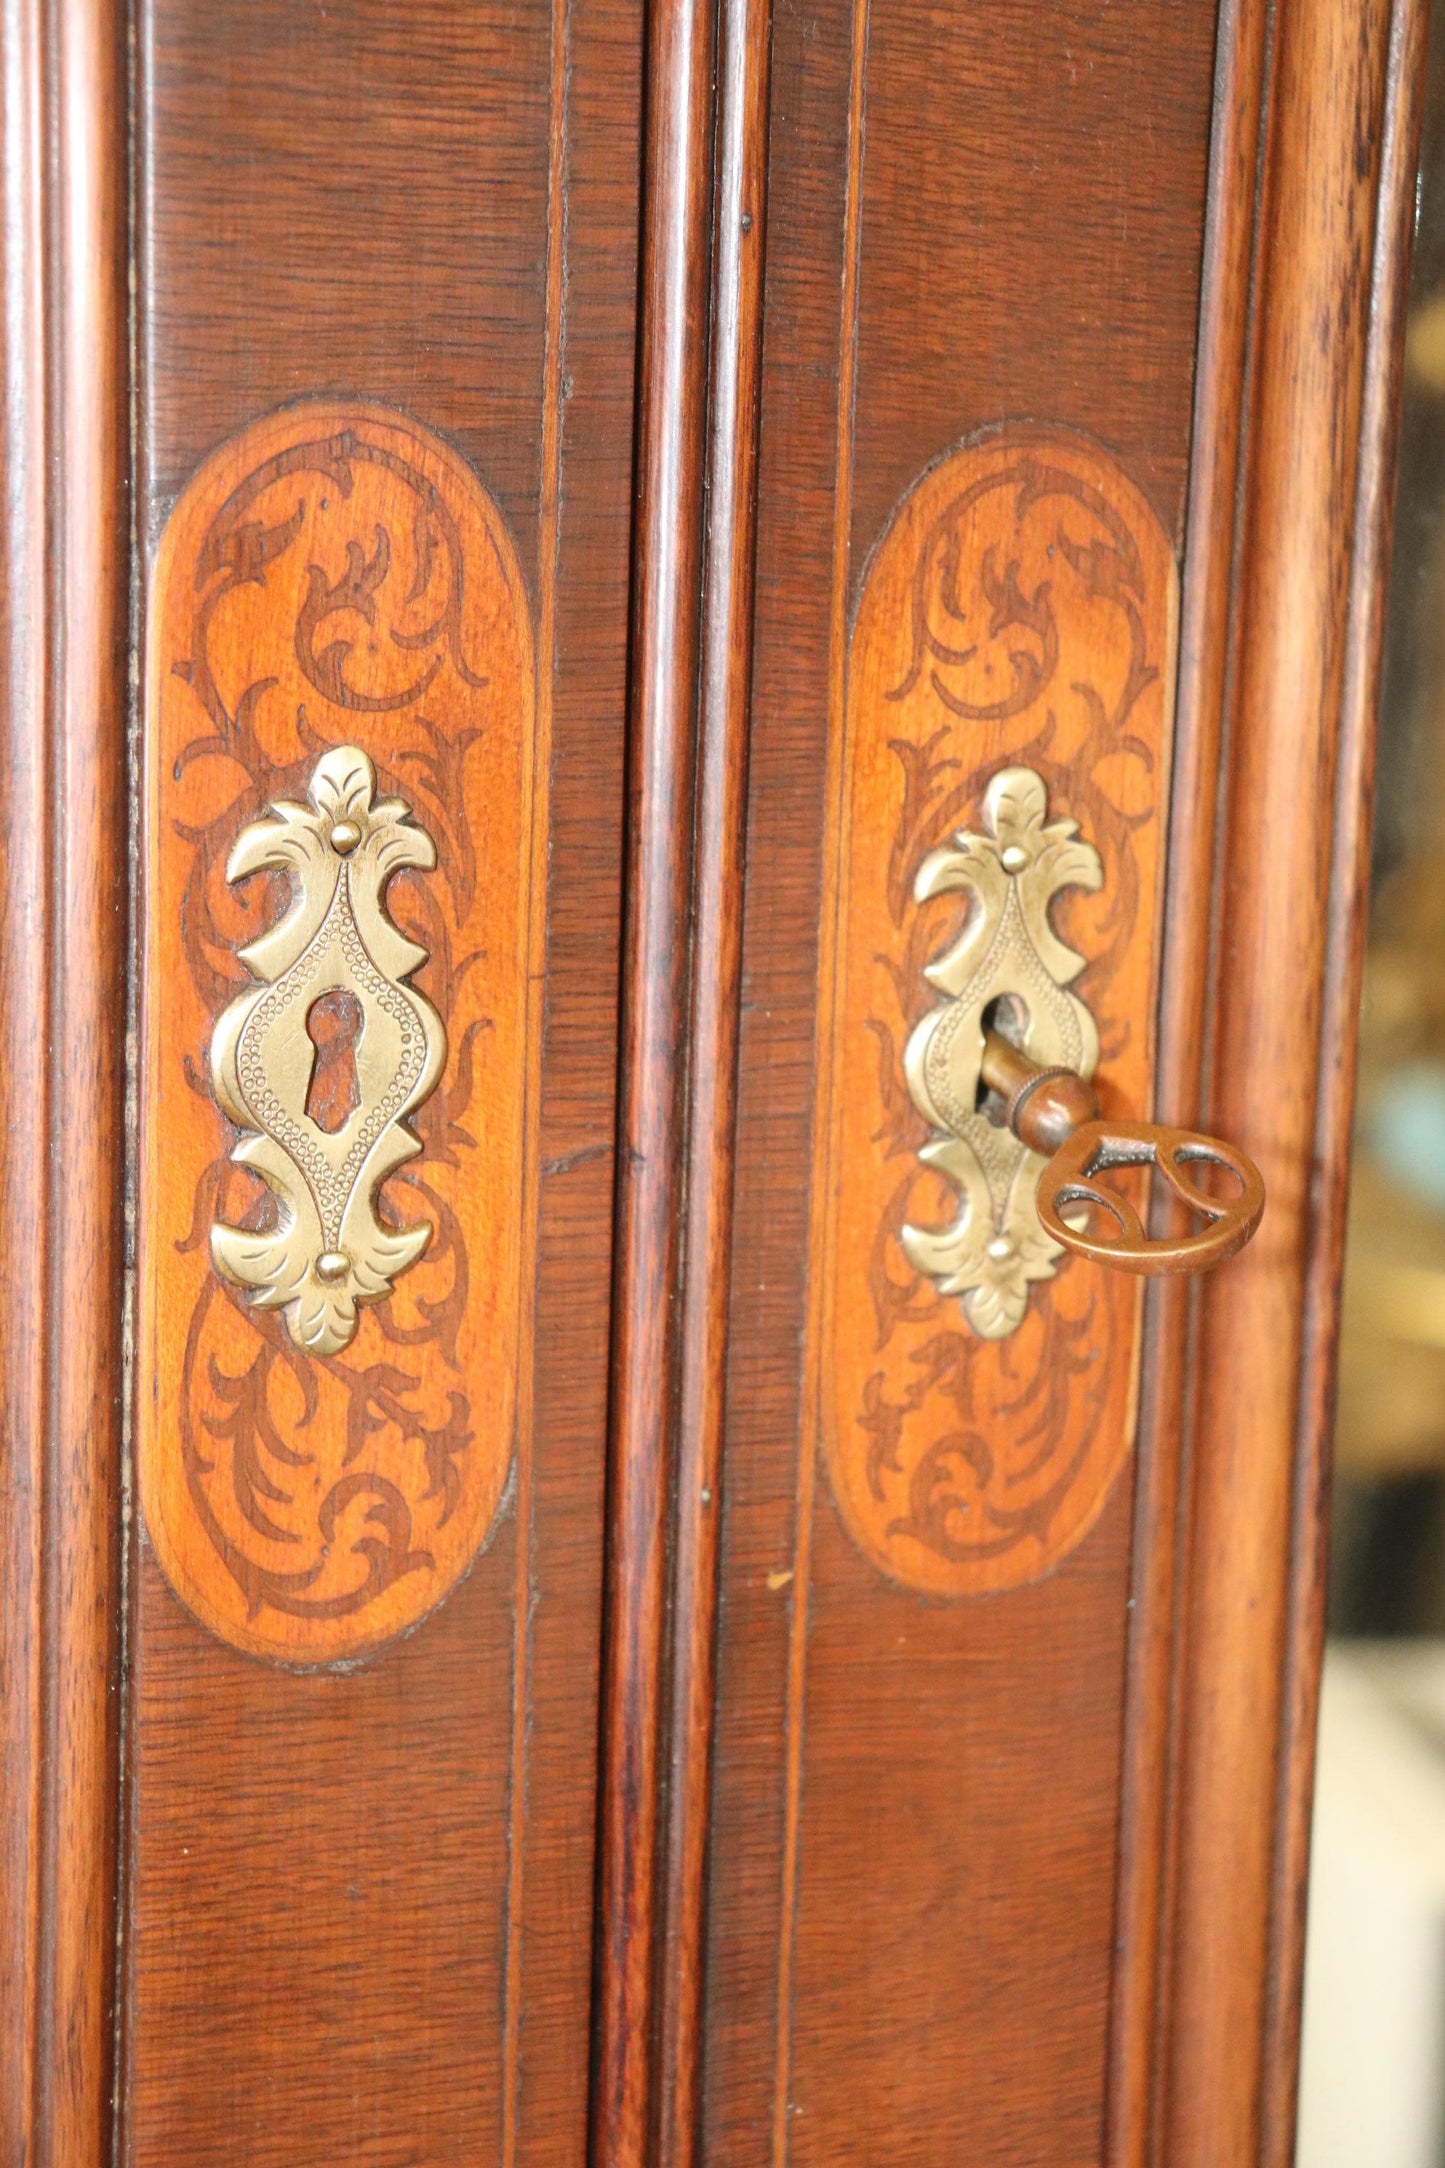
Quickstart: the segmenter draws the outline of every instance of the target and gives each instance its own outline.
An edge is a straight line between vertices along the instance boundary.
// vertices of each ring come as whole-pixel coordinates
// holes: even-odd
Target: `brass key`
[[[1154,1124],[1103,1120],[1093,1085],[1068,1068],[1040,1068],[995,1029],[986,1033],[980,1074],[1003,1104],[1003,1122],[1027,1148],[1048,1160],[1037,1189],[1038,1218],[1048,1234],[1066,1248],[1099,1263],[1150,1276],[1204,1271],[1224,1261],[1248,1243],[1260,1223],[1265,1201],[1264,1183],[1252,1161],[1234,1146],[1211,1136]],[[1173,1194],[1208,1223],[1196,1233],[1150,1237],[1129,1197],[1096,1179],[1111,1168],[1156,1166]],[[1201,1187],[1190,1170],[1201,1165],[1228,1169],[1239,1182],[1238,1195],[1220,1199]],[[1070,1225],[1063,1213],[1086,1205],[1112,1223],[1118,1232],[1085,1231]]]

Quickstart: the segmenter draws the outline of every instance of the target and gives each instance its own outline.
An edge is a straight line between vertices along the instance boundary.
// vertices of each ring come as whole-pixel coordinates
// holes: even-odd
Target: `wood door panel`
[[[174,497],[217,443],[297,397],[398,410],[447,441],[491,494],[515,546],[537,640],[536,759],[555,776],[544,858],[551,870],[535,945],[545,964],[522,991],[542,1048],[527,1077],[538,1104],[534,1359],[517,1362],[515,1440],[487,1441],[512,1473],[483,1553],[432,1616],[355,1667],[297,1672],[230,1650],[180,1609],[142,1533],[133,1590],[125,2073],[127,2157],[134,2163],[390,2163],[581,2158],[585,2122],[610,1237],[640,81],[640,9],[621,0],[533,0],[503,13],[462,4],[318,11],[158,0],[142,10],[139,79],[142,542],[150,564]],[[154,1294],[163,1306],[172,1280],[156,1256]]]
[[[829,740],[842,729],[846,644],[865,569],[907,488],[954,446],[999,423],[1061,424],[1096,438],[1148,500],[1176,551],[1182,539],[1214,64],[1214,9],[1046,10],[997,3],[959,26],[919,0],[841,3],[775,22],[737,1196],[718,1671],[704,2158],[711,2162],[1033,2160],[1097,2162],[1104,2130],[1131,1558],[1129,1481],[1117,1482],[1092,1532],[1046,1579],[1002,1594],[940,1602],[892,1586],[860,1556],[832,1504],[807,1406],[803,1346],[810,1274],[822,1268],[807,1216],[820,1088],[815,1052]]]

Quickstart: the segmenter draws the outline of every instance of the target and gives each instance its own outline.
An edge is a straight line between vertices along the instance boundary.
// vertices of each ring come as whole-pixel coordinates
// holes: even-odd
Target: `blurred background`
[[[1334,1484],[1329,1636],[1322,1705],[1306,1979],[1298,2168],[1445,2168],[1445,0],[1434,0],[1423,137],[1380,740],[1370,928],[1363,998],[1360,1083],[1344,1297]]]

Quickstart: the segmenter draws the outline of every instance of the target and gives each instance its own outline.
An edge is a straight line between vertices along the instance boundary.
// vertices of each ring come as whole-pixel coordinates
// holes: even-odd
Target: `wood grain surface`
[[[1102,862],[1101,886],[1060,892],[1051,922],[1085,967],[1071,986],[1099,1030],[1101,1099],[1107,1116],[1148,1118],[1174,671],[1175,568],[1169,540],[1152,508],[1107,454],[1075,434],[1011,427],[945,457],[910,492],[869,562],[851,635],[844,714],[834,722],[820,982],[818,1154],[813,1177],[808,1428],[815,1424],[845,1525],[878,1569],[921,1593],[959,1596],[1015,1587],[1048,1571],[1081,1541],[1098,1516],[1133,1440],[1143,1288],[1124,1276],[1070,1263],[1030,1288],[1022,1323],[1005,1338],[982,1340],[954,1298],[910,1265],[902,1230],[945,1228],[966,1208],[955,1186],[919,1158],[932,1131],[907,1094],[904,1043],[939,999],[923,969],[953,944],[978,903],[957,893],[920,905],[913,884],[928,854],[982,825],[985,786],[1001,769],[1027,766],[1046,786],[1048,823],[1072,823]],[[1027,1008],[1033,989],[1021,976],[1014,991]]]
[[[1414,121],[1389,96],[1390,75],[1419,53],[1415,11],[1314,0],[1283,15],[1272,50],[1258,225],[1250,386],[1229,636],[1235,662],[1220,882],[1209,1115],[1257,1160],[1270,1191],[1266,1218],[1251,1251],[1203,1292],[1194,1358],[1199,1382],[1179,1712],[1178,1860],[1162,2154],[1183,2168],[1289,2160],[1310,1739],[1319,1655],[1323,1493],[1342,1182],[1348,1147],[1352,1071],[1322,1030],[1351,1031],[1364,898],[1363,824],[1378,636],[1369,624],[1384,560],[1378,494],[1389,398],[1376,396],[1398,365],[1400,224],[1413,170]],[[1267,1099],[1249,1087],[1254,1064],[1272,1079]],[[1378,193],[1389,143],[1388,194]]]
[[[1097,2162],[1103,2139],[1130,1558],[1130,1485],[1117,1483],[1088,1537],[1044,1580],[972,1602],[942,1603],[896,1585],[865,1559],[841,1523],[803,1424],[809,1189],[820,1090],[815,1058],[830,718],[843,714],[841,673],[869,564],[910,486],[952,447],[999,423],[1052,422],[1092,437],[1131,478],[1176,551],[1182,538],[1215,51],[1212,9],[986,7],[962,37],[920,0],[859,0],[775,19],[743,999],[714,1769],[703,2157],[710,2163],[1008,2161]]]
[[[1250,214],[1256,188],[1270,8],[1249,0],[1222,6],[1209,180],[1179,644],[1179,677],[1159,1028],[1157,1115],[1169,1124],[1196,1125],[1202,1121],[1202,1071],[1209,1028],[1209,981],[1226,683],[1235,545],[1235,484],[1245,413],[1239,390],[1249,363],[1253,253]],[[1181,1497],[1193,1386],[1188,1357],[1195,1294],[1189,1283],[1161,1283],[1148,1293],[1135,1510],[1116,1914],[1118,1961],[1111,2000],[1105,2147],[1108,2168],[1135,2168],[1158,2155],[1161,1974],[1175,1848],[1170,1802],[1175,1735],[1172,1683],[1179,1601]]]
[[[346,0],[138,0],[129,21],[109,0],[0,0],[3,119],[0,1054],[20,1120],[0,1126],[0,1182],[31,1247],[0,1277],[0,2155],[47,2168],[553,2168],[955,2167],[1284,2168],[1290,2153],[1332,1361],[1379,622],[1424,0],[1029,1],[825,0],[773,12],[768,0]],[[1272,1194],[1259,1241],[1200,1296],[1061,1272],[1015,1340],[984,1352],[992,1424],[1046,1392],[1061,1502],[980,1571],[910,1438],[946,1381],[916,1287],[879,1345],[879,1244],[916,1139],[888,1092],[939,917],[895,908],[913,859],[976,816],[986,773],[1024,758],[1106,858],[1105,889],[1061,901],[1117,1109],[1221,1129],[1261,1161]],[[439,841],[439,871],[394,887],[452,1041],[414,1172],[441,1239],[319,1389],[209,1274],[204,1229],[246,1203],[203,1072],[212,1018],[247,980],[236,949],[281,900],[222,878],[233,832],[336,742],[361,742]],[[286,1456],[302,1438],[324,1486],[391,1479],[411,1520],[335,1521],[318,1620],[270,1600],[323,1522]],[[128,540],[152,676],[137,719],[138,1139],[125,1138]],[[950,529],[957,493],[1028,449],[1098,495],[1047,535],[1019,496]],[[915,649],[929,566],[993,589],[982,657]],[[122,1451],[128,1165],[139,1245],[134,1429],[144,1515],[129,1514]],[[1053,627],[1055,678],[1008,716],[968,672],[1040,677]],[[1139,655],[1105,579],[1109,552],[1138,559]],[[1184,558],[1178,703],[1171,723],[1174,561]],[[1105,750],[1084,685],[1132,743]]]
[[[327,1663],[376,1649],[440,1603],[490,1531],[512,1460],[518,1374],[531,1365],[531,1285],[521,1299],[537,1187],[526,1081],[540,1051],[530,1043],[532,883],[546,835],[546,796],[533,788],[537,747],[531,618],[514,549],[494,506],[450,448],[403,416],[347,403],[306,401],[253,425],[201,466],[174,510],[156,562],[145,689],[145,824],[136,1455],[149,1536],[178,1596],[233,1646],[293,1663]],[[377,790],[404,803],[435,846],[435,879],[406,873],[388,887],[388,912],[426,954],[415,983],[445,1023],[447,1064],[410,1126],[421,1152],[380,1194],[391,1223],[430,1225],[432,1240],[383,1301],[360,1306],[354,1339],[332,1356],[299,1349],[284,1317],[222,1282],[209,1254],[211,1226],[276,1221],[259,1176],[233,1162],[236,1132],[215,1101],[209,1049],[217,1018],[253,982],[237,954],[293,902],[285,876],[226,880],[236,836],[275,800],[305,801],[318,756],[336,744],[359,747],[377,764]],[[310,1092],[326,1082],[316,1053]]]
[[[56,2168],[110,2158],[112,2138],[122,1484],[124,1082],[126,891],[126,642],[129,612],[124,9],[99,0],[56,9],[17,0],[0,11],[4,403],[0,439],[0,733],[6,782],[0,813],[0,1058],[8,1097],[0,1153],[8,1241],[0,1288],[0,2148],[0,2159]]]
[[[157,0],[139,9],[138,88],[141,543],[153,608],[155,552],[178,495],[218,445],[297,398],[400,410],[449,446],[447,473],[476,475],[510,537],[536,638],[537,769],[553,777],[527,1031],[539,1030],[535,1363],[517,1366],[515,1435],[482,1447],[514,1472],[485,1554],[426,1622],[355,1667],[296,1673],[228,1648],[181,1608],[143,1536],[135,1560],[124,2104],[126,2159],[153,2167],[577,2161],[585,2154],[620,893],[641,54],[641,12],[626,0],[526,0],[504,11],[450,3],[404,12],[365,0],[337,11]],[[432,817],[453,827],[466,795],[439,788]]]
[[[1235,491],[1244,420],[1255,256],[1253,222],[1271,12],[1267,0],[1226,0],[1220,15],[1182,593],[1173,800],[1169,839],[1157,1081],[1158,1119],[1187,1127],[1202,1121],[1202,1071],[1210,1017],[1210,952],[1219,807],[1226,772],[1222,752],[1235,536]],[[1160,1967],[1169,1946],[1166,1919],[1175,1852],[1170,1787],[1174,1749],[1181,1488],[1186,1472],[1194,1289],[1184,1281],[1151,1288],[1146,1314],[1126,1687],[1116,1925],[1117,1963],[1112,1987],[1105,2156],[1110,2168],[1136,2168],[1155,2156],[1162,2099],[1158,2029],[1163,2015]]]
[[[724,0],[719,16],[708,459],[688,1064],[687,1190],[683,1237],[670,1654],[667,1815],[662,1946],[658,1971],[657,2158],[661,2168],[693,2168],[701,2160],[708,1847],[716,1676],[715,1649],[732,1252],[732,1205],[745,877],[744,855],[754,596],[771,0]]]
[[[1404,262],[1408,249],[1423,10],[1395,8],[1382,142],[1350,601],[1316,1132],[1318,1169],[1302,1373],[1302,1410],[1289,1554],[1291,1617],[1284,1650],[1286,1723],[1279,1742],[1281,1817],[1273,1843],[1267,1950],[1255,1939],[1246,1965],[1266,1967],[1262,2066],[1205,2038],[1182,2040],[1183,2053],[1209,2056],[1218,2114],[1251,2118],[1260,2075],[1260,2157],[1280,2162],[1292,2157],[1305,1873],[1325,1540],[1323,1493],[1332,1415],[1332,1350],[1369,816],[1368,772],[1376,690]],[[1226,698],[1248,563],[1237,554],[1236,507],[1252,428],[1249,397],[1268,240],[1258,225],[1262,115],[1287,79],[1271,68],[1271,10],[1260,4],[1223,10],[1181,641],[1179,735],[1160,1060],[1161,1105],[1171,1120],[1199,1121],[1216,970],[1210,931],[1218,907],[1215,825],[1199,816],[1228,787]],[[1171,1777],[1192,1705],[1175,1691],[1174,1667],[1187,1659],[1188,1639],[1177,1632],[1181,1474],[1187,1471],[1191,1408],[1208,1388],[1192,1356],[1189,1290],[1159,1290],[1146,1363],[1126,1758],[1108,2162],[1135,2164],[1160,2157],[1169,2095],[1165,2054],[1176,1955],[1171,1911],[1178,1852]],[[1354,125],[1348,100],[1316,115],[1323,132]],[[1186,1916],[1176,1962],[1192,1965]],[[1316,534],[1320,549],[1339,546],[1334,526]]]
[[[531,1365],[536,1141],[527,1086],[541,1053],[529,1039],[533,879],[541,879],[547,804],[538,790],[532,623],[512,542],[484,491],[447,445],[403,416],[350,404],[308,401],[252,425],[198,470],[171,516],[153,576],[146,683],[145,948],[141,1004],[136,1455],[149,1534],[174,1588],[204,1622],[239,1647],[301,1665],[356,1657],[416,1623],[450,1590],[490,1530],[512,1462],[518,1376]],[[422,1152],[380,1194],[390,1224],[430,1226],[428,1246],[381,1302],[360,1306],[355,1339],[334,1355],[297,1347],[284,1316],[221,1281],[209,1249],[214,1224],[253,1227],[277,1214],[256,1174],[233,1161],[237,1132],[216,1101],[209,1048],[218,1017],[254,983],[237,953],[292,905],[286,877],[227,879],[239,833],[277,800],[305,801],[318,757],[340,743],[374,759],[379,792],[404,803],[436,847],[435,879],[410,871],[389,884],[386,909],[426,955],[413,980],[443,1020],[448,1054],[439,1082],[409,1125]],[[317,1048],[310,1091],[326,1081]]]
[[[593,2159],[609,2168],[643,2168],[655,2131],[654,2069],[665,1780],[665,1626],[676,1438],[680,1230],[686,1192],[685,1101],[704,495],[715,21],[712,9],[696,0],[651,0],[647,14],[647,105],[638,332],[639,370],[628,763],[627,844],[616,1244],[609,1450],[606,1662],[600,1771],[601,1807]]]
[[[1315,1150],[1322,1172],[1310,1235],[1285,1653],[1279,1820],[1272,1891],[1261,2115],[1261,2153],[1268,2168],[1289,2168],[1294,2159],[1299,2095],[1301,2022],[1317,1729],[1324,1640],[1340,1310],[1373,835],[1374,781],[1386,622],[1392,599],[1391,569],[1407,314],[1427,83],[1428,8],[1418,0],[1403,0],[1392,11],[1380,156],[1341,712],[1326,977],[1322,997]],[[1428,59],[1437,85],[1443,56],[1437,46]]]

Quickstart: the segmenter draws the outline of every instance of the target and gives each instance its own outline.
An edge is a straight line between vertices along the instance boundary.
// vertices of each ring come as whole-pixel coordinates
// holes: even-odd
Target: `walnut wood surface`
[[[1096,2160],[1102,2148],[1129,1566],[1129,1488],[1118,1486],[1087,1540],[1049,1577],[1006,1595],[946,1605],[897,1589],[866,1562],[843,1529],[803,1432],[801,1338],[807,1303],[807,1190],[817,1095],[814,1053],[828,733],[864,567],[905,491],[934,460],[990,423],[1050,420],[1098,439],[1145,495],[1177,548],[1187,467],[1216,25],[1209,9],[1051,10],[992,4],[959,37],[916,0],[857,0],[775,20],[743,1014],[711,1863],[704,2158],[713,2163]]]
[[[768,0],[451,0],[300,10],[282,0],[137,0],[135,66],[136,556],[155,641],[181,606],[155,555],[177,499],[217,447],[294,400],[412,415],[497,507],[536,638],[535,749],[552,782],[543,880],[498,914],[532,960],[507,1028],[542,1051],[526,1063],[537,1194],[518,1203],[536,1350],[486,1441],[479,1555],[432,1614],[355,1665],[289,1670],[226,1646],[178,1603],[139,1524],[127,1554],[123,1739],[117,1726],[124,1188],[125,22],[107,0],[3,0],[5,495],[0,521],[5,879],[0,1041],[13,1100],[38,1111],[0,1132],[7,1213],[33,1232],[33,1271],[7,1270],[0,1302],[0,1747],[0,2152],[48,2168],[361,2168],[813,2164],[1284,2165],[1289,2148],[1322,1550],[1321,1499],[1364,862],[1365,795],[1423,0],[1117,1],[989,0],[961,23],[933,0],[826,0],[770,18]],[[1145,963],[1117,1053],[1144,1110],[1238,1138],[1273,1189],[1261,1239],[1193,1311],[1183,1289],[1148,1295],[1135,1467],[1029,1585],[947,1602],[880,1574],[845,1528],[807,1414],[807,1320],[832,1172],[819,1168],[819,954],[850,642],[868,644],[905,498],[945,455],[1002,425],[1082,433],[1186,566],[1157,1071]],[[171,1124],[146,1075],[137,1173],[141,1230],[186,1172],[200,1093]],[[155,1318],[174,1333],[200,1260],[141,1239]],[[139,747],[180,812],[212,812],[166,761],[152,701]],[[118,1781],[124,1775],[122,1998],[111,2024]],[[1100,1389],[1124,1408],[1135,1364],[1115,1341]],[[207,1036],[177,967],[175,1035]],[[956,717],[980,770],[997,724]],[[165,1445],[165,1407],[136,1411],[141,1445]]]
[[[136,1456],[148,1534],[181,1600],[236,1647],[304,1665],[370,1652],[429,1613],[466,1569],[490,1529],[512,1463],[517,1378],[531,1367],[536,1141],[527,1092],[541,1049],[529,1041],[533,880],[544,878],[546,745],[537,746],[532,623],[515,551],[497,510],[455,452],[408,417],[355,403],[307,401],[254,423],[197,471],[172,515],[153,575],[146,678],[140,1103]],[[287,878],[226,878],[236,838],[276,800],[304,801],[319,754],[342,742],[374,759],[379,794],[402,802],[436,847],[435,877],[407,874],[389,885],[385,908],[426,957],[411,979],[443,1021],[447,1057],[436,1088],[408,1124],[421,1151],[380,1193],[390,1223],[430,1225],[429,1244],[381,1302],[360,1306],[355,1338],[335,1356],[298,1349],[283,1317],[221,1281],[210,1256],[210,1229],[274,1216],[258,1176],[233,1164],[236,1131],[215,1101],[208,1051],[218,1016],[255,983],[237,953],[293,906]]]
[[[648,82],[639,309],[639,388],[628,767],[627,865],[608,1494],[607,1635],[601,1761],[597,2036],[591,2157],[610,2168],[641,2168],[652,2139],[665,1694],[663,1662],[671,1494],[676,1450],[677,1282],[685,1191],[684,1090],[701,583],[715,21],[711,8],[684,0],[653,0],[648,10]]]
[[[1172,2164],[1287,2162],[1293,2151],[1292,2109],[1310,1747],[1319,1656],[1323,1491],[1343,1182],[1352,1091],[1351,1059],[1323,1036],[1352,1031],[1364,903],[1363,843],[1384,547],[1380,502],[1400,326],[1398,284],[1415,130],[1413,89],[1391,96],[1391,68],[1419,67],[1418,10],[1315,0],[1279,18],[1258,222],[1253,371],[1229,637],[1236,657],[1223,857],[1210,1115],[1259,1162],[1270,1200],[1256,1244],[1203,1294],[1195,1359],[1199,1384],[1179,1731],[1178,1860],[1163,2153]],[[1244,1065],[1264,1061],[1273,1084],[1267,1106],[1248,1088]]]
[[[1210,952],[1224,695],[1229,654],[1237,472],[1244,412],[1254,254],[1253,216],[1270,11],[1266,0],[1227,0],[1221,10],[1183,578],[1175,760],[1159,1032],[1157,1117],[1183,1127],[1200,1121],[1203,1050],[1208,1034]],[[1163,2009],[1160,1968],[1174,1851],[1169,1786],[1177,1720],[1172,1697],[1178,1599],[1180,1488],[1185,1454],[1191,1289],[1168,1281],[1151,1290],[1146,1312],[1127,1667],[1116,1920],[1117,1963],[1111,1998],[1105,2158],[1111,2168],[1135,2168],[1155,2157],[1163,2099],[1157,2036]]]
[[[693,2168],[700,2162],[707,1879],[719,1536],[723,1507],[723,1456],[742,936],[747,760],[753,621],[771,0],[725,0],[720,10],[713,260],[707,523],[698,744],[697,837],[693,910],[686,1216],[683,1237],[670,1694],[670,1763],[662,1944],[658,1972],[657,2159],[661,2168]]]
[[[0,829],[4,911],[0,958],[0,1064],[8,1097],[0,1153],[8,1239],[0,1298],[0,1863],[0,2159],[53,2168],[111,2157],[120,1578],[126,872],[124,744],[128,599],[125,227],[125,63],[123,10],[99,0],[56,9],[14,0],[0,14],[0,68],[3,72],[4,486],[0,531],[0,715],[5,784]]]
[[[1403,263],[1408,250],[1422,9],[1396,8],[1377,233],[1348,655],[1329,950],[1317,1142],[1324,1175],[1314,1231],[1303,1381],[1302,1452],[1292,1540],[1287,1722],[1280,1743],[1283,1811],[1274,1858],[1261,2132],[1263,2158],[1284,2161],[1292,2153],[1302,1926],[1324,1536],[1320,1494],[1331,1418],[1332,1328],[1352,1065],[1369,812],[1366,783],[1378,660],[1368,622],[1381,603]],[[1199,816],[1228,778],[1219,754],[1240,584],[1235,545],[1241,450],[1246,443],[1257,253],[1257,175],[1272,12],[1262,3],[1223,9],[1181,640],[1179,727],[1160,1070],[1160,1111],[1171,1121],[1202,1118],[1200,1070],[1208,1035],[1215,869],[1212,823]],[[1124,1961],[1115,1975],[1109,2164],[1158,2159],[1168,2094],[1159,2044],[1171,1992],[1169,1918],[1175,1851],[1168,1768],[1188,1706],[1171,1702],[1173,1668],[1186,1649],[1175,1630],[1179,1478],[1189,1424],[1178,1419],[1191,1343],[1185,1288],[1158,1290],[1146,1352],[1118,1928]],[[1255,2068],[1206,2047],[1229,2110],[1256,2084]],[[1317,533],[1320,549],[1337,547],[1333,529]],[[1327,125],[1348,125],[1349,108],[1341,104]]]
[[[1324,1172],[1310,1233],[1296,1492],[1294,1496],[1280,1760],[1280,1816],[1271,1899],[1270,1988],[1263,2055],[1261,2155],[1268,2168],[1289,2168],[1294,2159],[1310,1842],[1325,1603],[1339,1321],[1371,852],[1377,714],[1388,603],[1407,306],[1426,77],[1428,9],[1417,0],[1404,0],[1392,12],[1361,423],[1341,725],[1315,1147]]]
[[[400,408],[445,439],[489,491],[512,538],[536,629],[538,748],[553,747],[548,877],[529,1004],[541,1025],[536,1366],[520,1365],[513,1482],[485,1551],[435,1614],[356,1668],[297,1674],[228,1649],[180,1608],[144,1538],[137,1549],[130,1739],[132,1862],[127,1923],[126,2158],[159,2167],[577,2161],[585,2155],[620,876],[641,52],[640,10],[622,0],[526,0],[505,12],[447,0],[419,12],[370,3],[300,14],[279,0],[155,0],[139,9],[138,89],[141,541],[148,568],[175,497],[208,454],[257,417],[301,396]]]

